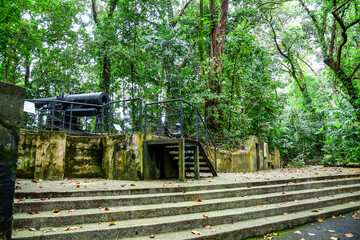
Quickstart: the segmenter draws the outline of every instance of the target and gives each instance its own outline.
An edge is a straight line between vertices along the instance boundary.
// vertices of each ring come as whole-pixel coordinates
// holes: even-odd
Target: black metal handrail
[[[162,115],[162,108],[166,108],[173,112],[178,112],[178,119],[180,126],[180,135],[176,136],[183,138],[184,136],[184,104],[192,108],[194,112],[193,118],[195,118],[195,132],[192,136],[196,136],[195,140],[199,142],[200,134],[200,127],[203,126],[205,133],[205,142],[207,154],[209,158],[213,158],[215,165],[215,169],[217,165],[217,151],[214,140],[211,134],[207,128],[204,120],[200,114],[197,107],[190,103],[182,99],[173,99],[164,101],[148,103],[144,105],[144,138],[145,140],[148,133],[148,126],[156,126],[157,124],[149,124],[148,120],[148,116],[159,119],[158,125],[163,125],[166,129],[166,118],[164,123],[161,119],[166,117],[175,115],[177,114],[166,115]],[[159,116],[156,115],[155,111],[150,111],[151,115],[149,113],[149,107],[155,105],[160,106],[159,111]],[[179,103],[179,107],[178,111],[167,106],[162,106],[165,104],[169,104],[171,103]],[[166,131],[165,131],[157,131],[151,133],[157,135],[164,136]],[[211,142],[213,149],[209,146]]]

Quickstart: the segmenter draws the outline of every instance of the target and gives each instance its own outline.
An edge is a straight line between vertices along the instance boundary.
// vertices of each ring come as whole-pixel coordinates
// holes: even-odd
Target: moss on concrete
[[[66,145],[65,165],[65,169],[64,176],[67,177],[101,177],[102,175],[101,167],[103,151],[102,142],[102,137],[96,136],[74,136],[71,135],[67,136]]]

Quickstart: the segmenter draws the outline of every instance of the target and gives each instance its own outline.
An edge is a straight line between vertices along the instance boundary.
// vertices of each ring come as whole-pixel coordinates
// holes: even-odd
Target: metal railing
[[[214,140],[198,110],[198,108],[190,103],[182,99],[174,99],[172,100],[164,101],[145,104],[144,111],[144,137],[146,140],[146,135],[148,134],[173,138],[187,138],[198,142],[202,142],[205,146],[205,150],[208,157],[213,160],[217,167],[217,156],[216,158],[217,151]]]
[[[98,134],[102,135],[106,133],[109,135],[115,134],[144,133],[144,139],[149,134],[174,138],[187,138],[204,144],[206,153],[217,165],[216,148],[214,140],[198,110],[198,108],[183,99],[177,99],[145,104],[143,111],[143,100],[139,98],[130,99],[114,101],[101,105],[52,99],[30,100],[38,106],[35,114],[24,113],[22,127],[31,130],[61,130],[69,132],[71,134]]]
[[[23,128],[36,131],[37,130],[61,130],[69,133],[84,134],[98,134],[102,135],[106,132],[109,134],[124,134],[138,132],[142,132],[142,98],[137,98],[135,99],[129,99],[110,102],[103,105],[92,104],[59,100],[32,100],[30,101],[36,104],[41,105],[41,107],[35,109],[35,114],[25,113],[23,118],[22,125]]]

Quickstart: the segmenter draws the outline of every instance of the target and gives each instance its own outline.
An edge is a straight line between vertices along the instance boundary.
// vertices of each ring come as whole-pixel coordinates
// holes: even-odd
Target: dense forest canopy
[[[67,93],[101,91],[109,92],[113,100],[141,97],[148,102],[178,98],[182,98],[196,105],[201,111],[209,128],[215,134],[218,146],[225,148],[240,148],[248,135],[254,134],[264,138],[274,147],[280,149],[283,158],[298,166],[311,159],[319,159],[325,164],[341,164],[360,161],[360,0],[282,0],[276,1],[250,0],[131,0],[13,0],[5,0],[0,2],[0,80],[27,87],[27,99],[59,95],[63,90]]]

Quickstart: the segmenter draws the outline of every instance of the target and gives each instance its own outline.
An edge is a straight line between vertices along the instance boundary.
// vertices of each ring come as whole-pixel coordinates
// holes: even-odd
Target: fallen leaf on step
[[[282,192],[282,194],[287,194],[284,192]]]
[[[200,231],[192,230],[192,233],[196,235],[201,235],[201,232]]]
[[[118,225],[117,224],[119,223],[117,222],[111,221],[113,222],[110,222],[108,226]]]
[[[295,234],[302,234],[302,232],[298,230],[293,233]]]
[[[229,224],[233,224],[233,221],[230,221]]]
[[[268,205],[262,205],[262,207],[268,207]]]
[[[39,183],[39,181],[33,179],[33,180],[30,181],[34,183]]]
[[[311,236],[314,236],[316,234],[311,233],[307,233]]]
[[[217,230],[214,229],[212,230],[211,231],[211,232],[215,232]]]
[[[213,228],[209,225],[207,225],[203,227],[205,228],[203,229],[209,229]]]
[[[295,199],[296,200],[292,200],[295,202],[299,202],[299,200]]]
[[[183,194],[187,193],[185,192],[187,191],[182,191]]]
[[[23,199],[14,199],[14,203],[17,202],[25,201],[25,198],[21,198]]]
[[[334,237],[330,237],[330,239],[335,240],[339,240],[339,238]]]
[[[301,240],[306,240],[303,238],[301,238]]]
[[[318,229],[320,229],[320,227],[315,227]]]
[[[315,210],[310,211],[312,212],[319,212],[319,211],[315,209]]]
[[[154,236],[153,234],[148,237],[150,238],[155,238],[155,234]]]
[[[121,187],[125,187],[127,185],[125,184],[123,185],[121,185]]]
[[[196,199],[193,201],[198,202],[202,202],[202,200],[200,199]]]
[[[37,231],[35,228],[29,227],[29,230],[32,231]]]
[[[333,214],[332,217],[332,218],[336,218]]]
[[[80,188],[80,185],[76,185],[76,188]]]
[[[360,218],[356,213],[352,213],[352,217],[356,220],[360,220]]]
[[[335,232],[335,230],[327,230],[330,232]]]
[[[66,210],[66,212],[71,213],[69,212],[74,212],[76,210],[74,209],[69,209],[71,210]]]
[[[209,218],[209,215],[205,213],[204,212],[203,217],[208,218]]]
[[[71,226],[69,227],[64,229],[65,231],[72,230],[77,230],[82,228],[82,226]]]
[[[357,204],[354,202],[349,202],[349,204]]]
[[[54,215],[59,215],[61,213],[60,209],[56,209],[52,211]]]
[[[103,211],[109,211],[110,209],[106,207],[104,208],[99,207],[100,210]]]
[[[354,237],[354,235],[350,233],[346,234],[345,233],[345,237]]]
[[[59,228],[54,228],[50,227],[49,230],[53,231],[57,231],[58,229]]]
[[[131,186],[136,186],[136,185],[132,183],[132,184],[129,185]]]
[[[284,215],[288,215],[285,211],[283,214]]]
[[[36,210],[33,210],[27,213],[31,214],[35,215],[33,214],[38,214],[40,213]]]
[[[347,217],[340,214],[339,217],[343,219],[347,219],[345,218]]]
[[[318,218],[317,221],[319,222],[323,222],[325,220],[321,218]]]
[[[330,205],[328,206],[332,206],[332,202],[327,203]]]

